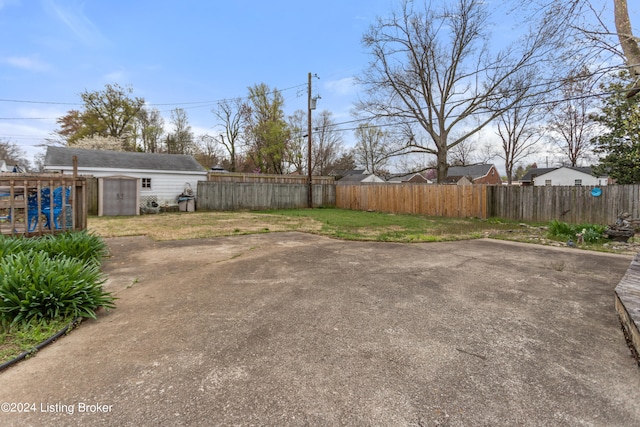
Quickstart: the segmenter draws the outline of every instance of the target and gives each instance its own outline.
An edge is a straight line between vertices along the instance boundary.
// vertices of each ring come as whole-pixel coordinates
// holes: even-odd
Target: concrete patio
[[[257,235],[158,243],[143,237],[108,239],[112,256],[104,265],[110,279],[106,286],[118,296],[117,309],[86,322],[58,342],[0,374],[0,403],[29,404],[31,413],[0,413],[0,424],[5,426],[308,425],[452,425],[549,425],[632,426],[640,423],[640,371],[626,344],[614,306],[614,289],[631,263],[632,257],[488,240],[422,244],[347,242],[299,233],[276,233]]]

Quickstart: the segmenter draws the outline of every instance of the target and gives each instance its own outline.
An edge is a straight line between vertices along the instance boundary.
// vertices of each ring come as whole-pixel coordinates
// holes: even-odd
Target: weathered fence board
[[[634,218],[640,218],[640,185],[616,185],[600,187],[601,195],[597,197],[591,194],[594,187],[582,186],[499,186],[477,185],[459,186],[449,185],[411,184],[354,184],[336,186],[336,206],[345,209],[417,214],[433,216],[458,217],[477,217],[481,218],[496,217],[515,220],[537,222],[546,222],[555,219],[571,223],[609,224],[614,222],[619,214],[627,212]]]
[[[308,184],[298,184],[227,182],[200,181],[197,187],[197,210],[231,211],[236,210],[284,209],[297,208],[303,208],[308,206]],[[313,184],[313,206],[335,206],[336,185]]]
[[[640,185],[613,185],[600,187],[601,195],[597,197],[591,194],[594,187],[584,186],[502,186],[488,187],[489,216],[517,220],[537,222],[545,222],[555,219],[571,223],[584,223],[607,224],[613,223],[619,214],[627,212],[634,218],[640,218]]]
[[[243,173],[230,173],[210,172],[208,175],[207,180],[213,182],[225,182],[248,183],[289,184],[308,184],[308,176],[302,175],[290,175]],[[333,184],[335,180],[334,177],[328,176],[313,176],[311,181],[315,184]]]
[[[474,217],[487,218],[487,186],[477,185],[462,186],[419,184],[405,183],[407,184],[365,184],[343,185],[336,186],[336,206],[340,208],[358,210],[367,210],[385,212],[419,214],[433,216],[466,217]]]

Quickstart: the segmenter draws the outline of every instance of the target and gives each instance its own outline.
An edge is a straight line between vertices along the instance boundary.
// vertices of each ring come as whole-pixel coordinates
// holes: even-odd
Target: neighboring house
[[[372,174],[365,170],[353,170],[344,172],[344,176],[340,179],[336,181],[336,184],[347,184],[370,183],[385,183],[384,179]]]
[[[198,181],[206,181],[207,171],[192,156],[186,155],[110,151],[61,147],[48,147],[45,158],[44,165],[45,172],[54,172],[69,174],[73,173],[73,157],[77,156],[78,174],[83,175],[91,175],[100,179],[120,180],[124,182],[137,181],[137,186],[138,204],[142,207],[154,202],[160,205],[176,205],[178,196],[183,193],[187,183],[195,194]],[[99,194],[99,199],[104,196]]]
[[[502,180],[496,167],[491,164],[476,164],[478,165],[458,166],[453,166],[449,167],[447,177],[445,183],[450,184],[465,185],[474,184],[502,185]]]
[[[564,166],[555,168],[536,168],[529,170],[525,176],[521,180],[522,186],[529,186],[533,185],[538,186],[606,186],[608,183],[608,177],[604,176],[594,176],[591,167],[573,167]]]
[[[419,173],[413,173],[405,175],[393,177],[386,182],[391,183],[427,183],[429,184],[433,182],[426,178],[423,174]]]
[[[444,184],[457,185],[473,185],[473,182],[471,177],[461,176],[448,176],[445,180]]]

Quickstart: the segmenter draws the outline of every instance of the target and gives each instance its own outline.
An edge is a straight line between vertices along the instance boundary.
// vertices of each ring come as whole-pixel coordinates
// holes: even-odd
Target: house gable
[[[425,176],[420,173],[412,173],[410,174],[400,176],[396,176],[388,180],[387,182],[392,183],[431,183]]]
[[[338,183],[345,184],[368,183],[374,183],[385,182],[383,179],[373,174],[371,174],[363,170],[353,170],[355,171],[350,171],[344,176],[340,179],[335,182]]]

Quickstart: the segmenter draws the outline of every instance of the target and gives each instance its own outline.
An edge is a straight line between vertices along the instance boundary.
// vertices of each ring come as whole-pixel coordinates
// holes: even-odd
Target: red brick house
[[[467,181],[473,184],[502,185],[502,180],[496,167],[492,164],[476,164],[478,165],[458,166],[453,166],[449,167],[446,183],[450,184],[467,183]]]

